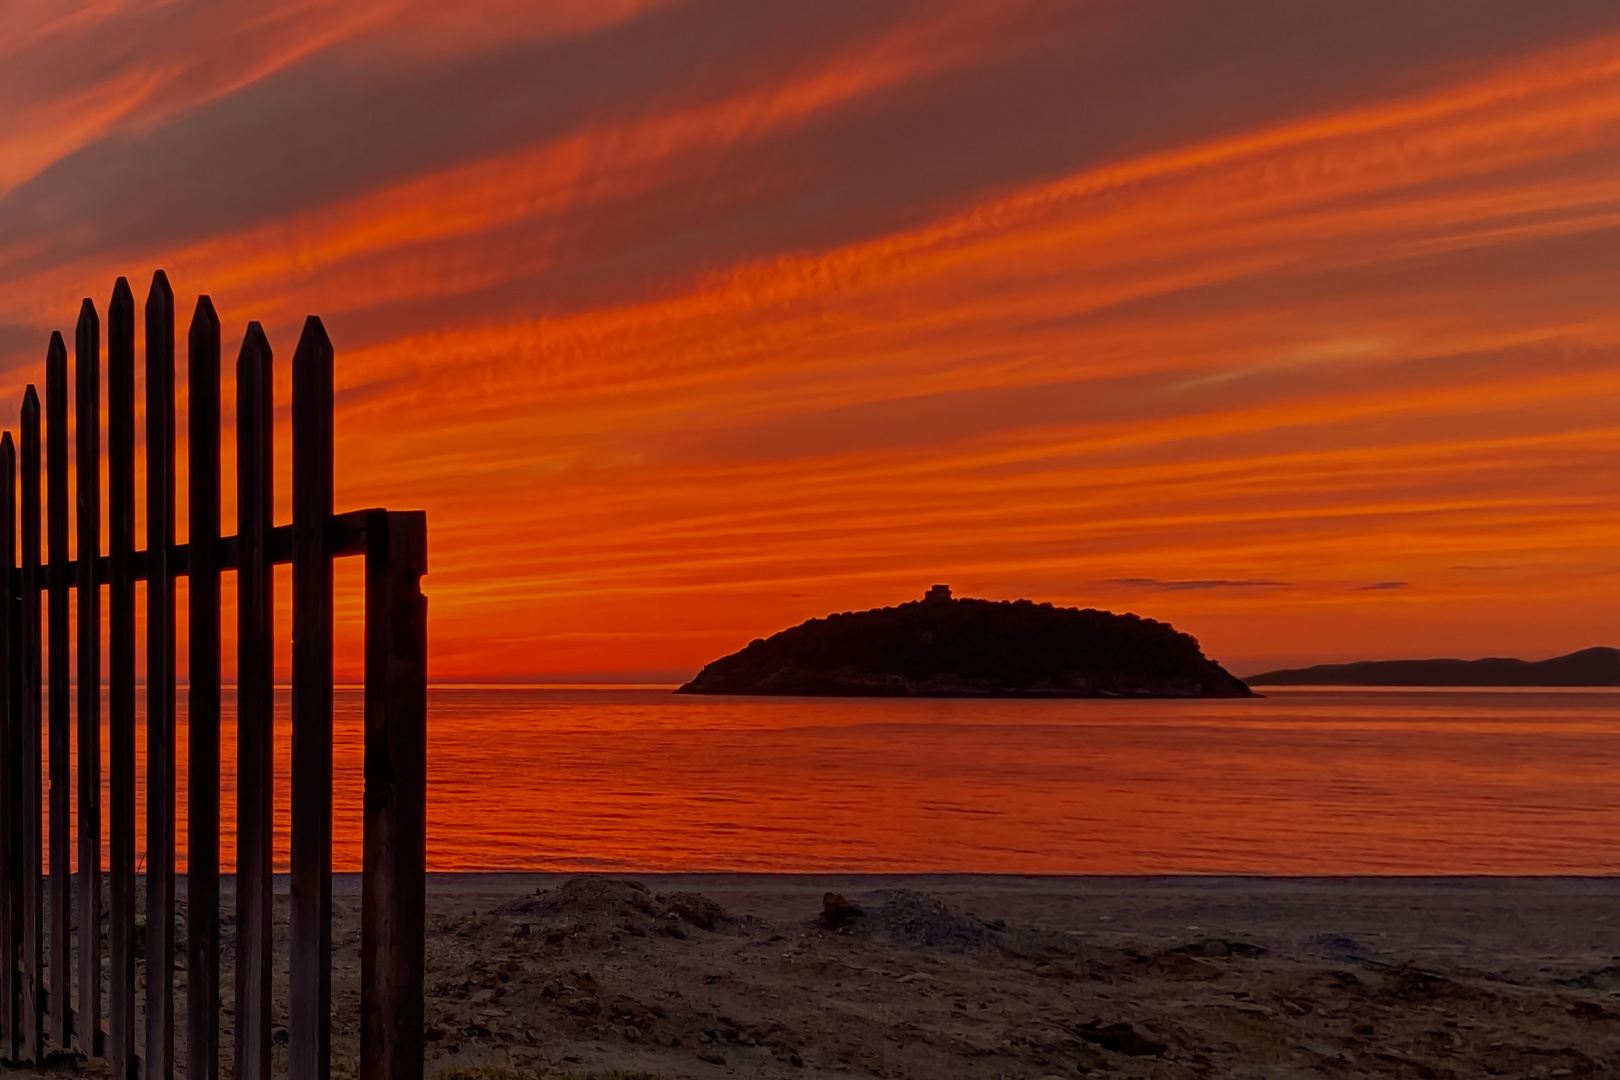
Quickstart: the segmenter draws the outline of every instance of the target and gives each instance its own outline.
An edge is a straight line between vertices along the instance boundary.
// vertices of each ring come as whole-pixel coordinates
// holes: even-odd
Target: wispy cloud
[[[1357,587],[1357,591],[1368,591],[1397,590],[1407,588],[1409,583],[1404,581],[1384,581]]]
[[[1107,583],[1129,587],[1173,591],[1239,588],[1288,588],[1290,583],[1265,579],[1217,579],[1163,580],[1155,578],[1110,578]]]

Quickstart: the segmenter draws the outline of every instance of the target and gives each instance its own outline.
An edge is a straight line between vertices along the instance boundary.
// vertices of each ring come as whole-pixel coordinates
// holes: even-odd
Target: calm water
[[[1620,871],[1620,691],[1276,691],[1258,700],[1193,702],[857,700],[694,698],[641,688],[435,688],[430,695],[430,864],[433,869],[841,871],[1075,873],[1255,872],[1277,874],[1419,873],[1604,874]],[[338,691],[339,868],[358,867],[360,694]],[[287,747],[284,710],[278,768],[280,861],[285,865]]]

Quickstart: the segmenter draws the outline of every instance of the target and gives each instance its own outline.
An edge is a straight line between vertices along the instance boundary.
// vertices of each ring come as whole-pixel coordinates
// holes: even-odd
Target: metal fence
[[[41,1063],[57,1050],[105,1058],[114,1078],[176,1076],[176,578],[189,578],[184,1074],[193,1080],[218,1077],[221,1023],[220,814],[221,574],[235,570],[237,589],[237,769],[234,1075],[242,1080],[268,1077],[272,1062],[273,880],[273,566],[292,565],[290,1006],[287,1062],[292,1080],[326,1080],[332,1025],[333,559],[355,554],[365,558],[364,812],[361,945],[361,1075],[369,1080],[419,1080],[422,1072],[426,755],[425,514],[374,509],[333,513],[333,348],[318,317],[307,319],[292,361],[292,523],[273,524],[273,352],[258,322],[248,324],[236,366],[237,533],[221,534],[220,322],[207,295],[199,298],[187,338],[188,543],[176,544],[174,301],[167,277],[157,272],[145,304],[145,550],[136,550],[135,306],[125,278],[114,286],[107,317],[106,530],[102,533],[101,323],[91,299],[82,304],[75,337],[74,508],[69,510],[68,352],[60,333],[52,334],[46,359],[44,416],[33,384],[23,394],[18,437],[0,434],[0,568],[7,586],[0,639],[0,1059]],[[146,582],[145,943],[137,939],[137,582]],[[102,806],[102,586],[107,586],[107,806]],[[77,650],[70,649],[69,593],[76,594]],[[101,861],[104,826],[109,849],[105,913]],[[137,1002],[144,993],[145,1038],[136,1037]],[[77,873],[71,864],[75,781]],[[70,517],[77,531],[77,558],[69,558]],[[45,547],[41,548],[42,435]]]

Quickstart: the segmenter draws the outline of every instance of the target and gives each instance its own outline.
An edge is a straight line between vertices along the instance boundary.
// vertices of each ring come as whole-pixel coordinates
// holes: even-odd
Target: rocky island
[[[1249,687],[1204,655],[1195,639],[1153,619],[1092,609],[1059,608],[1046,603],[952,599],[948,587],[936,584],[922,600],[891,607],[813,619],[710,663],[678,693],[757,695],[935,697],[1251,697]]]

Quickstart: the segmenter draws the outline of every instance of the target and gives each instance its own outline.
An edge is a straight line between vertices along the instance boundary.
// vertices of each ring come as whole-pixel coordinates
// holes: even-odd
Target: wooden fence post
[[[72,955],[70,885],[71,863],[71,726],[68,548],[69,529],[67,407],[67,360],[65,351],[48,356],[46,371],[46,484],[48,557],[49,763],[49,898],[50,914],[49,1037],[59,1049],[67,1049],[72,1038],[71,987]]]
[[[135,590],[133,573],[135,476],[134,467],[134,302],[127,280],[119,277],[109,306],[108,329],[108,388],[109,680],[108,725],[109,759],[109,947],[108,1056],[112,1080],[135,1080],[135,969],[136,886],[135,863],[136,778]]]
[[[44,1058],[44,1018],[42,1013],[44,905],[42,870],[42,807],[43,795],[41,759],[42,701],[41,677],[40,482],[41,433],[40,401],[32,383],[26,387],[20,414],[21,448],[20,555],[21,559],[23,700],[21,713],[22,797],[22,976],[20,990],[21,1059],[38,1062]],[[65,364],[65,347],[59,334],[53,333],[48,356],[60,354]]]
[[[273,510],[273,390],[271,349],[259,323],[252,322],[245,335],[237,365],[237,527],[238,635],[237,714],[238,719],[236,1008],[234,1030],[235,1080],[269,1080],[271,1057],[271,979],[273,932],[273,789],[274,727],[272,563],[268,546]]]
[[[188,334],[189,566],[188,810],[187,851],[187,1080],[216,1080],[218,1073],[219,945],[220,601],[219,523],[220,519],[220,326],[210,298],[201,296]]]
[[[293,359],[292,400],[293,591],[291,737],[291,995],[289,1075],[292,1080],[328,1080],[330,1068],[332,802],[333,571],[330,537],[333,515],[333,350],[319,318],[308,317]]]
[[[365,734],[361,973],[361,1080],[421,1080],[423,1070],[426,799],[426,602],[418,586],[426,568],[426,520],[424,512],[372,511],[368,516],[366,558]]]
[[[174,1080],[175,841],[176,837],[175,594],[172,554],[175,532],[174,321],[173,292],[162,270],[155,272],[146,305],[147,619],[147,837],[146,1018],[146,1080]]]
[[[101,768],[100,661],[101,649],[100,590],[96,576],[100,547],[100,325],[92,300],[83,300],[76,339],[75,372],[75,435],[77,554],[77,740],[78,848],[77,901],[78,992],[75,1030],[81,1051],[92,1057],[101,1056]]]
[[[20,652],[16,622],[19,610],[16,547],[16,470],[15,447],[10,430],[0,434],[0,574],[4,574],[4,608],[0,612],[0,705],[0,801],[0,1057],[15,1062],[19,1056],[18,962],[20,954],[23,865],[21,856],[22,770],[20,703]]]

